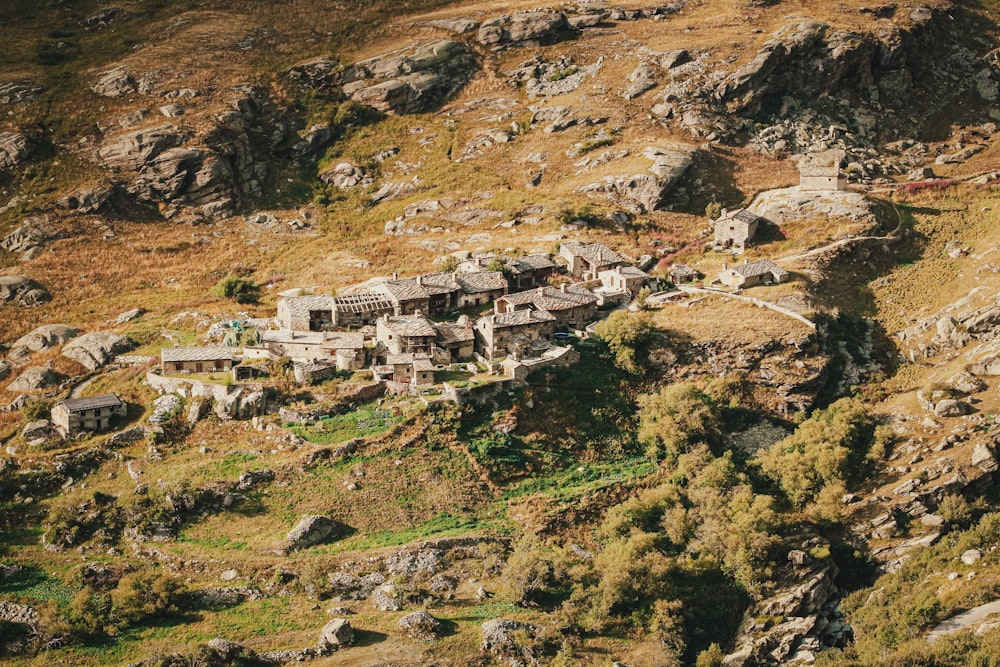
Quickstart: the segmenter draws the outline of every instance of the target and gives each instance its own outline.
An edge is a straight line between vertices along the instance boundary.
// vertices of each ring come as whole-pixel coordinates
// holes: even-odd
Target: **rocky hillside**
[[[17,4],[6,18],[0,82],[0,641],[0,660],[16,665],[258,665],[308,661],[324,665],[967,665],[995,657],[1000,635],[988,616],[996,597],[996,379],[1000,374],[1000,231],[1000,8],[995,1],[915,4],[770,0],[540,3],[283,3],[89,1]],[[558,334],[570,360],[507,379],[497,363],[437,364],[435,387],[411,393],[360,368],[302,382],[303,365],[271,353],[243,378],[205,368],[171,376],[160,367],[160,348],[204,346],[257,349],[285,297],[363,294],[390,275],[449,273],[466,262],[515,278],[515,258],[553,254],[569,241],[602,242],[654,285],[601,303],[593,325]],[[57,403],[112,393],[124,403],[110,432],[62,435]],[[755,229],[742,258],[719,248],[719,224],[744,207]],[[781,277],[730,290],[724,275],[773,262]],[[832,188],[804,188],[816,155],[835,155]],[[579,280],[560,267],[551,288]]]

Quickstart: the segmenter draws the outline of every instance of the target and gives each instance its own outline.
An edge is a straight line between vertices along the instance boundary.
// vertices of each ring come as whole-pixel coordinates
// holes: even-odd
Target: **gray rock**
[[[426,611],[421,610],[406,615],[400,618],[398,622],[399,627],[405,631],[407,635],[414,638],[429,639],[437,638],[441,629],[441,624],[439,620]]]
[[[945,417],[956,417],[965,415],[972,412],[972,407],[967,403],[953,399],[944,399],[936,403],[934,409],[934,415],[940,418]]]
[[[790,563],[796,566],[801,566],[809,564],[812,561],[808,554],[800,550],[793,550],[788,553],[787,559]]]
[[[24,440],[29,441],[46,438],[54,434],[54,430],[51,423],[45,419],[33,421],[25,425],[21,432],[21,436]]]
[[[89,333],[74,339],[63,347],[62,356],[77,362],[89,370],[94,371],[104,366],[111,361],[119,354],[129,349],[130,344],[127,338],[111,332],[104,331]]]
[[[32,392],[41,390],[58,384],[60,377],[49,369],[45,367],[33,367],[24,371],[13,381],[7,387],[7,392]]]
[[[371,203],[376,204],[401,198],[409,195],[417,191],[417,187],[411,182],[405,181],[403,182],[387,183],[375,193],[370,198]]]
[[[137,92],[138,86],[135,78],[122,66],[118,66],[101,74],[100,77],[91,90],[99,95],[107,97],[120,97]]]
[[[453,33],[462,35],[474,32],[479,28],[479,22],[465,18],[459,18],[457,19],[438,19],[425,22],[424,25],[448,31]]]
[[[982,558],[983,554],[979,549],[969,549],[961,554],[960,559],[965,564],[970,565],[975,563]]]
[[[250,490],[262,484],[269,483],[275,479],[275,473],[271,470],[265,469],[257,471],[248,471],[241,474],[238,483],[238,490]]]
[[[159,108],[160,113],[164,116],[170,118],[176,118],[184,115],[185,111],[183,107],[177,104],[168,104],[170,105],[165,105]]]
[[[136,308],[123,312],[117,316],[113,323],[115,325],[121,325],[135,320],[142,316],[146,311],[142,308]]]
[[[376,609],[386,612],[394,612],[399,611],[403,608],[398,595],[393,584],[386,584],[374,590],[371,595],[371,600]]]
[[[341,531],[342,525],[338,522],[328,517],[320,515],[308,515],[302,517],[293,529],[287,534],[286,539],[291,549],[302,549],[328,541]]]
[[[40,620],[39,615],[36,610],[31,607],[4,600],[0,602],[0,621],[8,623],[36,628]]]
[[[222,660],[228,663],[255,661],[258,656],[253,650],[234,642],[220,638],[213,638],[207,642],[207,646]]]
[[[658,84],[657,73],[656,69],[649,62],[642,62],[629,76],[630,85],[620,95],[626,99],[633,99],[653,88]]]
[[[321,652],[327,652],[348,646],[354,641],[355,633],[349,621],[343,618],[335,618],[328,622],[322,629],[318,647]]]
[[[0,239],[0,247],[11,252],[26,252],[41,246],[53,235],[45,219],[37,217],[26,218],[18,227]]]
[[[961,372],[949,379],[949,383],[957,390],[965,394],[972,394],[980,392],[987,388],[987,384],[982,380],[976,377],[972,374],[968,372]]]
[[[11,358],[24,360],[32,353],[44,351],[65,343],[80,333],[80,330],[65,324],[49,324],[40,326],[16,340],[11,346],[10,354]]]
[[[292,147],[293,158],[302,161],[315,158],[318,154],[333,142],[335,135],[333,128],[327,124],[319,124],[311,126],[301,140]]]
[[[24,135],[8,132],[0,132],[0,172],[11,170],[23,164],[30,156],[32,152],[32,146],[28,140]]]
[[[496,46],[504,44],[549,44],[558,41],[568,34],[569,26],[563,13],[548,10],[522,12],[503,16],[483,22],[477,34],[477,40],[481,45]]]
[[[510,619],[495,619],[483,623],[481,627],[481,649],[495,656],[521,657],[531,655],[530,647],[524,646],[516,642],[513,636],[515,632],[524,631],[532,632],[533,628],[528,624]]]
[[[455,41],[444,41],[416,48],[402,54],[390,54],[353,67],[363,75],[344,86],[344,92],[355,101],[389,114],[417,113],[429,110],[459,90],[470,79],[477,69],[476,59],[465,45]]]
[[[250,601],[262,600],[264,596],[260,590],[249,586],[238,586],[236,587],[212,587],[193,591],[191,595],[197,605],[212,608],[235,606]]]
[[[669,195],[686,173],[693,163],[694,148],[668,149],[656,147],[648,147],[643,154],[652,161],[648,174],[639,174],[628,176],[608,176],[595,183],[583,187],[579,191],[605,193],[614,200],[618,201],[626,208],[638,213],[643,213],[660,209],[664,206]]]
[[[16,82],[0,83],[0,105],[19,104],[31,101],[43,90],[41,87],[34,86],[29,80],[24,82]]]
[[[104,166],[116,170],[139,170],[166,149],[178,146],[182,143],[183,137],[173,125],[166,124],[150,128],[145,128],[109,139],[98,149],[98,154]]]
[[[993,449],[986,444],[980,443],[974,447],[970,462],[972,466],[975,466],[988,473],[996,471],[1000,466],[996,460]]]
[[[17,275],[0,275],[0,304],[10,302],[25,306],[33,306],[48,301],[51,297],[47,290],[40,284],[26,277]]]
[[[0,381],[4,380],[9,376],[11,369],[10,363],[4,360],[0,360]]]
[[[326,183],[342,189],[352,189],[356,187],[368,187],[374,183],[374,178],[362,167],[351,162],[340,162],[333,167],[319,174],[320,180]]]

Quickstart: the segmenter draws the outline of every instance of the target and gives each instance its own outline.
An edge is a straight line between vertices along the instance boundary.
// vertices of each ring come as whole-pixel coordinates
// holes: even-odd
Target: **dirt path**
[[[995,600],[954,616],[944,621],[934,628],[927,636],[927,642],[932,643],[944,636],[972,627],[990,615],[1000,613],[1000,600]]]

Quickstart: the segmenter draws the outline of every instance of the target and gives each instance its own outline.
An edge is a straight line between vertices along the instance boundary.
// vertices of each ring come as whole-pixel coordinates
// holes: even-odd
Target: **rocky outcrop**
[[[179,378],[167,378],[149,371],[146,376],[146,383],[166,396],[175,394],[183,398],[208,399],[214,403],[214,413],[221,419],[249,419],[264,413],[265,405],[265,398],[262,390],[252,385],[226,385],[207,383]],[[195,421],[206,413],[207,406],[197,408]]]
[[[479,27],[476,38],[481,45],[494,47],[506,45],[531,46],[554,43],[570,35],[570,28],[565,15],[561,12],[546,10],[538,10],[506,15],[485,21]]]
[[[8,132],[0,132],[0,172],[8,171],[23,164],[30,156],[32,152],[32,145],[24,135]]]
[[[108,139],[99,147],[98,154],[102,165],[114,171],[139,170],[146,168],[160,154],[167,149],[180,145],[185,139],[184,134],[172,125],[166,124],[135,131]]]
[[[764,191],[756,196],[748,208],[753,213],[776,225],[812,218],[828,219],[837,218],[863,223],[867,227],[878,227],[879,220],[869,200],[861,193],[851,191],[803,192],[797,187]]]
[[[33,367],[25,370],[14,380],[7,387],[7,392],[30,392],[39,391],[57,385],[61,377],[46,367]]]
[[[23,252],[22,259],[31,259],[40,248],[53,234],[46,219],[38,217],[31,217],[26,219],[17,227],[0,240],[0,247],[10,252]]]
[[[129,349],[130,343],[127,338],[111,332],[92,332],[76,338],[64,346],[62,352],[63,356],[80,364],[89,370],[94,371],[104,366],[114,359],[117,355]]]
[[[27,334],[14,341],[8,354],[9,358],[17,363],[23,363],[33,353],[44,351],[63,344],[79,334],[80,330],[65,324],[48,324],[37,327]]]
[[[137,92],[138,86],[135,77],[131,74],[122,66],[119,66],[102,73],[97,81],[91,88],[93,92],[99,95],[107,97],[122,97]]]
[[[343,527],[340,523],[328,517],[320,515],[308,515],[302,517],[296,525],[286,536],[289,548],[296,550],[310,547],[327,541],[333,538],[342,531]]]
[[[347,190],[359,187],[366,187],[374,184],[374,179],[362,166],[349,162],[340,162],[331,168],[319,174],[320,180],[330,185]]]
[[[0,304],[11,302],[24,306],[35,306],[47,301],[51,298],[49,292],[40,284],[24,276],[12,275],[0,276]]]
[[[636,174],[628,176],[608,176],[595,183],[583,187],[580,191],[585,192],[603,193],[630,210],[639,213],[644,213],[664,208],[671,192],[679,183],[693,163],[695,149],[686,147],[663,148],[659,147],[648,147],[642,154],[652,161],[648,174]]]
[[[428,612],[420,610],[406,615],[400,618],[398,622],[399,627],[409,636],[413,638],[426,639],[436,639],[441,631],[441,622]]]
[[[343,618],[335,618],[328,622],[322,629],[318,645],[318,649],[322,654],[348,646],[353,643],[355,636],[354,631],[349,621]]]
[[[505,659],[511,664],[537,664],[532,647],[519,642],[515,633],[533,633],[534,629],[531,625],[510,619],[495,619],[483,623],[481,627],[481,650],[491,654],[496,657]]]
[[[475,57],[463,43],[452,41],[443,41],[410,50],[401,54],[393,54],[354,64],[344,72],[343,92],[353,100],[389,114],[423,113],[438,105],[465,85],[478,68]]]

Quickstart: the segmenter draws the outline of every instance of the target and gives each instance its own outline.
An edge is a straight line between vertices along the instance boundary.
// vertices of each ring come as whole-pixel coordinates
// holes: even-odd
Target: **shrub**
[[[186,591],[183,584],[168,574],[157,572],[136,572],[124,576],[111,594],[111,619],[116,626],[121,628],[149,617],[176,614],[181,610]]]
[[[256,303],[259,298],[260,287],[255,282],[235,273],[230,273],[216,284],[212,291],[214,295],[225,298],[232,299],[241,304]]]
[[[650,318],[645,314],[620,310],[613,312],[607,319],[595,325],[595,333],[608,344],[616,359],[616,365],[628,372],[638,373],[641,369],[639,356],[656,337],[656,330]]]
[[[640,441],[647,445],[647,455],[657,459],[672,459],[690,450],[693,445],[699,442],[707,442],[716,439],[720,423],[718,410],[713,400],[692,383],[686,382],[665,387],[656,392],[638,397],[640,422],[638,434]]]

